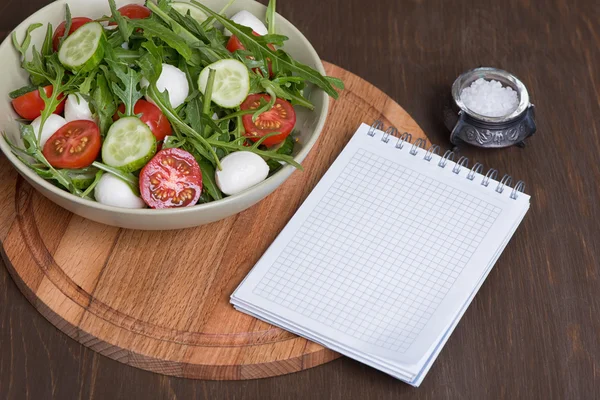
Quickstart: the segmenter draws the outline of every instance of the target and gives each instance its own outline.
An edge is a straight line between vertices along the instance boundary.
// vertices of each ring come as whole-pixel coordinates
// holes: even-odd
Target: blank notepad
[[[418,386],[470,302],[529,208],[529,196],[477,172],[432,153],[363,124],[302,206],[232,296],[231,301],[237,309],[338,351],[412,384]]]

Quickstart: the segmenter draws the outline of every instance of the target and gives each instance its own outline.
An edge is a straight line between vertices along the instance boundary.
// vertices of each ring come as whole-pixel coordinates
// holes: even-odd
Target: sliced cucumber
[[[156,140],[150,129],[138,117],[126,117],[118,120],[111,126],[102,147],[102,158],[104,163],[127,172],[132,172],[140,169],[153,157],[156,152],[157,146]]]
[[[248,95],[250,87],[250,79],[247,67],[241,61],[230,59],[224,59],[209,65],[203,69],[199,76],[198,85],[201,92],[204,93],[206,88],[210,69],[215,70],[215,78],[211,100],[223,108],[233,108],[237,107],[245,100]]]
[[[191,3],[184,2],[180,2],[176,1],[176,2],[171,3],[171,7],[175,10],[181,14],[185,16],[189,12],[191,17],[200,23],[204,22],[208,17],[200,8]]]
[[[101,24],[96,22],[91,22],[82,26],[65,40],[59,50],[59,60],[64,66],[74,72],[87,72],[92,70],[97,67],[104,57],[104,48],[103,43],[105,39],[104,30]]]

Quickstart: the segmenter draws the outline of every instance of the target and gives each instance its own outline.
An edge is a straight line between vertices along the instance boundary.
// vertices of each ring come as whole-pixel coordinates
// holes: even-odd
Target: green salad
[[[263,22],[247,11],[238,12],[229,19],[224,16],[229,5],[216,12],[198,2],[147,1],[145,5],[131,4],[117,9],[114,0],[109,0],[110,15],[94,20],[85,16],[72,16],[67,5],[64,22],[57,27],[47,24],[44,42],[39,49],[31,45],[33,31],[45,26],[41,23],[30,25],[24,37],[12,36],[13,44],[22,55],[22,68],[29,73],[30,84],[9,94],[19,119],[22,143],[12,142],[4,135],[16,156],[40,176],[74,195],[111,206],[130,208],[164,208],[194,206],[239,193],[262,181],[286,164],[302,169],[292,156],[295,144],[296,107],[314,108],[303,92],[310,83],[336,99],[344,84],[339,79],[325,76],[290,57],[284,50],[287,37],[278,34],[275,22],[275,0],[270,0]]]

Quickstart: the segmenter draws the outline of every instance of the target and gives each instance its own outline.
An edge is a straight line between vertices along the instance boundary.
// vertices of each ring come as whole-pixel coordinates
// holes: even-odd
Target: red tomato
[[[63,21],[57,28],[54,34],[53,39],[53,45],[54,51],[58,51],[60,39],[64,36],[65,31],[66,27],[66,21]],[[85,24],[92,21],[92,19],[84,17],[76,17],[72,18],[72,22],[70,30],[69,35],[76,31],[78,29]]]
[[[39,89],[25,94],[13,100],[12,101],[13,109],[23,118],[29,120],[33,120],[40,116],[45,106],[45,104],[40,95]],[[54,113],[57,114],[61,114],[64,110],[65,104],[64,95],[60,94],[58,98],[62,100],[57,107]],[[44,87],[45,93],[48,97],[52,95],[53,91],[52,85]]]
[[[76,120],[66,124],[50,137],[44,146],[43,150],[43,154],[51,165],[56,168],[79,169],[90,166],[96,159],[101,149],[101,139],[99,127],[92,121],[82,120]]]
[[[238,50],[245,50],[245,48],[239,39],[234,35],[232,35],[229,40],[226,47],[228,51],[232,53]],[[269,74],[272,78],[273,75],[272,66],[269,60],[268,65]],[[276,48],[272,44],[268,44],[268,47],[275,52]],[[252,70],[259,74],[261,73],[259,68],[255,68]],[[253,31],[252,34],[255,36],[260,36],[259,34]]]
[[[198,202],[202,192],[202,174],[195,158],[187,151],[176,148],[170,148],[159,151],[141,171],[139,178],[141,196],[147,205],[156,209],[193,206]]]
[[[168,135],[172,134],[172,129],[168,120],[157,106],[144,100],[139,100],[134,107],[134,114],[142,114],[140,119],[149,127],[158,141],[162,141]],[[121,104],[119,107],[119,112],[124,113],[125,111],[125,105]],[[118,120],[119,118],[118,113],[115,113],[113,120]]]
[[[121,15],[130,19],[144,19],[150,17],[151,11],[146,7],[141,5],[133,4],[129,4],[118,9]],[[114,21],[108,24],[111,25],[117,25]]]
[[[247,114],[242,117],[243,124],[248,138],[255,142],[267,134],[274,132],[280,132],[280,134],[272,136],[266,139],[261,143],[267,146],[271,146],[282,143],[292,131],[296,122],[296,114],[291,104],[287,101],[283,99],[277,98],[275,104],[272,109],[261,114],[255,122],[252,121],[252,114]],[[270,102],[270,96],[266,94],[254,94],[248,96],[246,100],[240,106],[242,110],[254,110],[260,108],[260,98],[267,102]]]

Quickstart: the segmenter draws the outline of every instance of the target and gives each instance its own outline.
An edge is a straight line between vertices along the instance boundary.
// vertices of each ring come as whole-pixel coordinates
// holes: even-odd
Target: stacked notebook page
[[[231,297],[231,303],[239,310],[364,363],[415,386],[420,384],[528,210],[530,197],[522,192],[524,185],[509,186],[510,179],[494,180],[495,174],[482,175],[480,166],[469,168],[464,158],[458,164],[449,159],[450,153],[441,156],[391,135],[363,124],[294,216]]]

